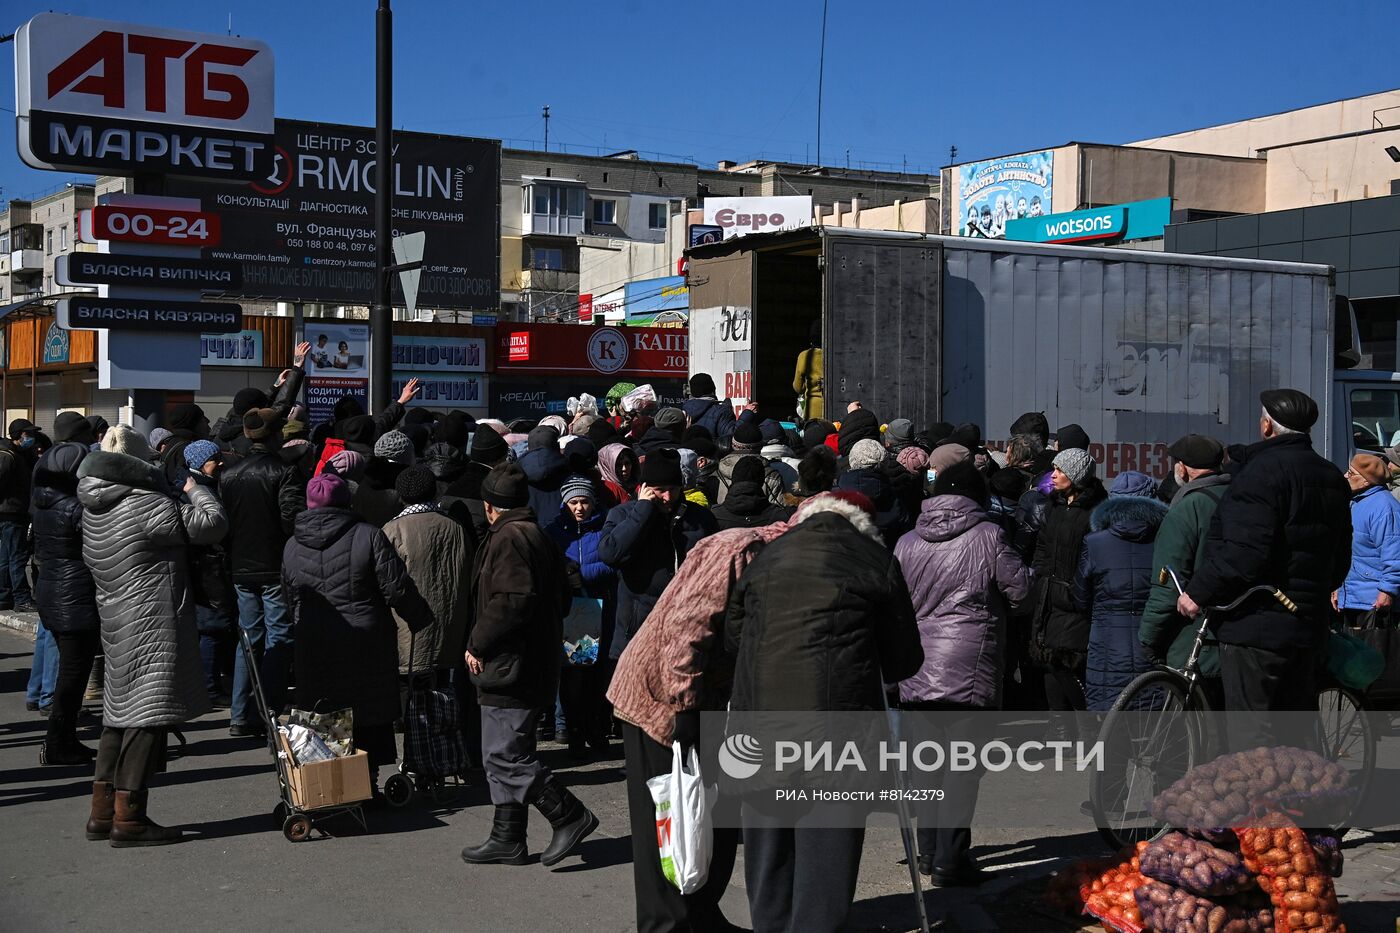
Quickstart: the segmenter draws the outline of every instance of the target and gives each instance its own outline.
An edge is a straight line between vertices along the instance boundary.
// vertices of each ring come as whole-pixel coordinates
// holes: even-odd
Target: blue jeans
[[[56,684],[60,657],[56,641],[52,633],[40,623],[36,636],[31,671],[27,686],[26,703],[37,703],[40,708],[46,708],[51,705]]]
[[[0,609],[32,604],[32,594],[26,574],[26,569],[30,556],[30,547],[27,536],[28,521],[0,520]]]
[[[293,648],[293,631],[280,585],[235,584],[240,624],[247,634],[256,654],[260,657],[258,670],[267,703],[272,710],[280,711],[284,701]],[[240,648],[235,655],[234,686],[230,719],[233,724],[256,725],[261,723],[261,717],[255,706],[245,652]]]

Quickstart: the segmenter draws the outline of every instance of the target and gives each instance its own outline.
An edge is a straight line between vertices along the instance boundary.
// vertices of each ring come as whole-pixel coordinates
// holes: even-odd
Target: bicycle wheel
[[[1376,737],[1373,724],[1360,695],[1354,691],[1336,684],[1321,689],[1318,696],[1319,722],[1319,737],[1323,756],[1338,763],[1348,771],[1354,795],[1347,813],[1331,828],[1340,829],[1351,825],[1363,802],[1376,765]]]
[[[1204,707],[1204,698],[1191,690],[1188,680],[1173,671],[1159,670],[1142,674],[1126,687],[1104,719],[1099,735],[1104,751],[1104,768],[1091,774],[1090,803],[1095,823],[1103,839],[1116,850],[1160,835],[1166,827],[1151,815],[1152,798],[1201,761],[1206,742],[1206,724],[1199,713]]]

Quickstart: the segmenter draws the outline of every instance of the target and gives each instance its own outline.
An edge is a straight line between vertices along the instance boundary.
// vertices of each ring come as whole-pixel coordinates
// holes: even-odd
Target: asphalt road
[[[120,850],[84,840],[91,771],[39,767],[37,755],[46,721],[22,708],[32,646],[25,636],[0,628],[0,930],[27,933],[55,930],[150,931],[208,931],[293,928],[306,933],[382,928],[422,931],[513,930],[626,931],[634,928],[634,898],[621,756],[576,767],[559,746],[546,746],[543,757],[600,817],[600,831],[557,867],[465,866],[457,852],[488,834],[491,809],[484,786],[470,786],[440,803],[418,798],[405,809],[370,812],[368,833],[346,817],[324,825],[331,834],[293,845],[285,840],[270,816],[279,798],[271,759],[259,744],[227,735],[227,713],[215,713],[187,725],[188,747],[155,782],[149,811],[155,820],[187,829],[192,838],[177,846]],[[973,853],[992,878],[979,889],[929,892],[924,903],[947,930],[1075,930],[1075,923],[1057,921],[1035,909],[1036,880],[1075,857],[1105,851],[1092,831],[1072,832],[1032,828],[978,830]],[[868,832],[854,917],[855,930],[916,930],[914,903],[898,833],[887,823]],[[1400,865],[1388,837],[1362,847],[1378,867],[1338,886],[1345,892],[1370,878],[1367,900],[1378,906],[1356,930],[1382,929],[1369,920],[1392,914],[1380,874]],[[729,918],[742,926],[749,922],[741,858],[724,905]],[[530,846],[536,853],[548,843],[548,823],[532,811]],[[99,724],[96,717],[85,718],[81,736],[93,745]]]

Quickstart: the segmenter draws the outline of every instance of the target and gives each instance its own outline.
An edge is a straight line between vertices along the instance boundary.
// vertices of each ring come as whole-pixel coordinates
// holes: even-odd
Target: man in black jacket
[[[477,426],[472,438],[470,449],[470,462],[460,477],[451,483],[442,494],[440,503],[450,516],[471,530],[477,543],[485,541],[488,529],[481,492],[482,483],[492,468],[505,462],[509,451],[502,435],[487,423]]]
[[[274,409],[257,409],[244,415],[243,434],[251,443],[247,456],[225,469],[219,481],[219,495],[228,516],[229,536],[226,543],[238,606],[239,623],[261,655],[259,670],[271,709],[281,710],[293,648],[293,627],[280,583],[284,545],[295,528],[295,518],[305,507],[305,484],[295,466],[284,462],[277,452],[281,437],[281,418]],[[230,735],[238,736],[259,735],[263,731],[259,713],[251,707],[251,684],[243,651],[236,653]]]
[[[1261,712],[1317,710],[1318,660],[1327,637],[1331,594],[1347,578],[1351,559],[1350,488],[1342,472],[1314,451],[1308,432],[1320,415],[1316,403],[1302,391],[1275,388],[1261,394],[1260,441],[1248,448],[1244,466],[1234,478],[1211,519],[1202,560],[1176,607],[1182,615],[1193,619],[1203,607],[1231,602],[1249,588],[1263,583],[1278,588],[1298,606],[1295,613],[1268,596],[1258,596],[1216,624],[1226,710]],[[1231,729],[1231,745],[1239,750],[1278,741],[1284,728],[1254,716]],[[1290,745],[1309,741],[1291,729]]]
[[[796,516],[796,527],[766,546],[741,577],[730,598],[724,626],[726,646],[736,663],[730,709],[738,711],[821,712],[883,710],[883,688],[919,671],[924,657],[911,599],[900,566],[885,547],[874,521],[874,506],[864,495],[850,491],[822,494],[806,501]],[[742,812],[746,880],[754,930],[844,930],[855,891],[865,830],[775,826],[746,800]]]
[[[8,438],[0,439],[0,610],[35,611],[32,596],[26,573],[31,551],[28,539],[32,474],[35,463],[33,452],[37,428],[26,419],[16,419],[9,424]]]
[[[292,407],[297,404],[305,376],[305,360],[311,345],[303,340],[295,349],[292,368],[282,371],[269,393],[254,387],[246,387],[235,394],[232,405],[228,413],[211,426],[205,420],[203,433],[198,437],[209,437],[240,454],[247,454],[249,443],[242,430],[242,421],[247,412],[271,407],[284,422]]]
[[[620,580],[616,628],[609,654],[616,659],[644,621],[692,547],[703,538],[719,530],[711,511],[684,500],[684,483],[677,451],[661,450],[649,455],[641,471],[641,482],[636,499],[610,510],[598,546],[598,558],[618,571]]]
[[[527,860],[526,831],[529,805],[535,805],[553,826],[553,838],[539,860],[547,867],[558,862],[599,825],[597,819],[535,756],[535,722],[542,709],[553,707],[558,682],[563,618],[572,599],[560,551],[538,525],[529,503],[529,484],[525,473],[518,464],[506,464],[493,469],[480,486],[490,530],[475,560],[475,620],[467,642],[466,663],[476,685],[481,709],[484,766],[495,811],[490,837],[481,845],[462,849],[461,857],[468,863],[524,864]]]

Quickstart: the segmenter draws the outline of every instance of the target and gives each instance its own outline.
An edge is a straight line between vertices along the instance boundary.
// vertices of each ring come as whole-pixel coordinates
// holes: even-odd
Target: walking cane
[[[930,933],[931,928],[923,893],[917,860],[914,830],[903,791],[908,789],[906,773],[900,772],[900,792],[897,802],[897,810],[900,830],[916,902],[916,907],[921,933]],[[889,705],[887,697],[882,685],[881,694],[891,738],[895,742],[899,740],[897,717]]]

